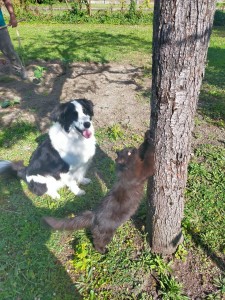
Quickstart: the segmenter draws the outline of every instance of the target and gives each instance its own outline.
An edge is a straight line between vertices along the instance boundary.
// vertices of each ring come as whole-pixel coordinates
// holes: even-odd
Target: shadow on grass
[[[68,202],[68,195],[58,204],[53,200],[48,197],[37,197],[29,193],[25,184],[14,178],[1,177],[0,186],[0,258],[1,266],[0,279],[1,277],[0,285],[1,297],[4,299],[13,299],[17,297],[23,299],[71,299],[81,299],[80,295],[76,289],[73,281],[70,277],[66,270],[66,266],[50,252],[46,245],[51,237],[52,232],[40,223],[42,216],[52,215],[60,217],[64,217],[73,212],[77,212],[87,209],[92,209],[102,200],[104,186],[101,185],[104,179],[104,185],[110,186],[113,180],[114,173],[106,171],[114,169],[114,164],[110,158],[98,147],[97,152],[91,169],[89,174],[94,182],[85,188],[87,195],[80,197],[75,197],[70,193]],[[67,243],[70,250],[70,255],[72,251],[71,234],[63,233],[58,233],[59,241],[53,241],[53,248],[62,247]],[[21,135],[13,141],[17,142],[21,140]],[[65,257],[62,261],[66,262],[69,257]],[[62,255],[69,254],[64,251]],[[104,173],[108,172],[108,176]]]
[[[14,124],[17,119],[27,120],[27,122],[34,123],[37,128],[44,130],[49,126],[49,115],[52,111],[60,102],[60,96],[62,92],[63,86],[67,78],[71,76],[72,71],[71,69],[67,71],[66,76],[60,76],[60,78],[56,76],[55,80],[52,80],[51,85],[51,89],[49,86],[48,89],[47,94],[38,90],[42,88],[31,81],[19,81],[15,78],[13,85],[11,81],[6,83],[2,84],[1,89],[1,95],[0,100],[4,100],[5,94],[7,95],[9,91],[14,91],[12,92],[17,95],[15,96],[21,99],[20,104],[13,107],[8,108],[1,111],[0,116],[1,114],[0,126],[3,128],[5,125],[5,120],[7,125]],[[48,72],[55,75],[56,71],[48,67]],[[47,67],[45,62],[39,62],[38,65],[39,66]],[[11,95],[7,98],[11,101],[10,97],[16,97]],[[1,84],[1,77],[0,82]]]
[[[0,187],[0,261],[1,268],[0,273],[0,289],[1,299],[72,299],[82,299],[75,287],[65,268],[57,258],[49,250],[45,244],[49,239],[51,233],[43,228],[40,224],[40,220],[43,215],[49,214],[49,209],[36,206],[23,191],[23,187],[18,179],[6,178],[1,178]]]
[[[28,299],[36,297],[47,299],[51,299],[52,295],[57,299],[73,299],[80,296],[74,289],[72,282],[65,269],[52,253],[50,253],[44,243],[50,238],[50,232],[44,229],[40,225],[40,218],[45,215],[51,215],[63,217],[70,213],[92,208],[100,201],[103,195],[102,187],[100,183],[101,179],[109,189],[114,178],[112,168],[112,160],[98,147],[91,172],[95,178],[93,185],[88,186],[86,195],[75,200],[72,205],[69,201],[60,209],[50,209],[35,206],[32,202],[24,193],[19,181],[15,180],[11,181],[5,180],[1,182],[1,223],[0,232],[3,237],[0,241],[1,249],[0,256],[4,263],[4,273],[0,288],[5,293],[5,297],[27,296]],[[62,58],[66,60],[85,60],[89,61],[91,56],[95,55],[97,61],[103,63],[107,62],[106,56],[99,47],[102,44],[111,46],[112,48],[117,47],[122,43],[127,48],[132,42],[137,51],[140,46],[137,40],[131,38],[124,40],[124,35],[113,36],[99,33],[95,36],[93,32],[88,33],[88,42],[81,44],[75,44],[82,39],[82,35],[71,34],[69,30],[60,35],[56,32],[52,33],[53,38],[49,36],[49,39]],[[42,118],[46,117],[60,101],[60,97],[64,83],[68,78],[72,78],[72,70],[68,68],[61,75],[54,80],[50,94],[46,97],[42,94],[37,94],[36,87],[33,83],[23,82],[15,88],[22,98],[21,108],[25,111],[35,111],[37,126],[41,122]],[[26,49],[28,57],[34,57],[45,58],[46,53],[49,55],[52,51],[48,45],[44,45],[39,49]],[[83,47],[85,50],[83,55],[78,54],[74,56],[71,47]],[[91,82],[77,92],[84,92],[91,88],[95,90],[94,82]],[[209,83],[212,84],[214,71],[207,71],[212,72],[212,76],[208,76]],[[69,296],[65,298],[65,294],[61,294],[66,290]],[[83,67],[85,72],[94,70]],[[146,225],[142,222],[138,223],[138,229],[141,225]],[[18,137],[13,142],[19,141],[22,138]],[[218,66],[219,74],[223,71]],[[42,273],[37,275],[37,268]],[[45,66],[44,62],[38,65]],[[29,102],[34,97],[35,101]],[[149,48],[145,44],[146,50]]]
[[[220,270],[224,272],[225,270],[225,265],[224,256],[223,258],[221,254],[221,257],[216,254],[217,253],[212,252],[212,251],[208,245],[204,243],[199,235],[192,230],[190,229],[188,229],[188,234],[190,234],[192,238],[192,239],[196,245],[196,246],[200,246],[204,251],[212,260],[217,266]],[[222,249],[221,250],[222,252]]]
[[[28,192],[26,187],[19,180],[6,178],[2,179],[0,183],[0,261],[2,262],[0,272],[0,295],[5,299],[23,298],[28,299],[80,299],[80,295],[74,286],[74,282],[66,271],[66,266],[59,261],[54,254],[50,252],[46,245],[51,239],[51,232],[40,225],[40,219],[44,216],[50,215],[64,217],[73,212],[78,212],[85,209],[92,209],[100,202],[104,194],[102,189],[110,188],[114,178],[114,162],[98,147],[90,173],[92,174],[93,182],[90,186],[84,188],[88,194],[79,198],[69,195],[71,200],[59,205],[55,209],[56,205],[45,197],[36,197]],[[66,80],[73,78],[72,69],[62,64],[64,70],[52,80],[52,87],[50,92],[47,96],[38,91],[38,86],[31,82],[15,81],[13,89],[22,100],[19,106],[23,114],[31,114],[35,116],[35,125],[28,126],[26,122],[20,124],[14,122],[18,113],[16,107],[15,114],[11,114],[15,109],[11,108],[1,111],[2,116],[10,115],[10,121],[11,126],[3,130],[0,141],[7,148],[23,141],[28,134],[37,130],[44,119],[60,101],[60,96]],[[69,61],[72,56],[69,49],[74,41],[65,39],[61,34],[59,37],[54,36],[57,40],[56,48],[69,42],[67,50],[61,52],[62,57]],[[82,72],[87,73],[100,72],[106,70],[110,71],[108,66],[103,65],[96,69],[84,66]],[[90,82],[75,91],[82,94],[90,89],[96,92],[95,82]],[[12,90],[11,82],[4,81],[1,90]],[[37,50],[36,56],[43,54],[44,48]],[[46,67],[46,62],[38,62],[39,66]],[[54,74],[55,70],[50,67],[47,72]],[[69,240],[64,240],[61,244],[69,244]],[[110,37],[105,36],[106,40],[110,43]],[[0,122],[1,128],[4,128],[4,123]],[[98,57],[103,61],[102,57],[103,54]],[[87,48],[91,47],[91,41]],[[122,85],[128,82],[121,82]],[[57,241],[55,246],[58,247]],[[118,44],[122,42],[118,40]]]
[[[9,127],[5,128],[0,134],[0,147],[5,147],[6,149],[9,148],[18,142],[24,139],[25,136],[32,132],[34,133],[37,132],[37,128],[31,124],[25,122],[21,122],[19,123],[13,124]],[[1,126],[1,121],[0,124]]]
[[[102,30],[97,31],[96,29],[80,32],[67,29],[61,30],[63,31],[55,30],[50,30],[46,39],[48,42],[40,45],[39,41],[37,42],[38,37],[33,37],[32,44],[24,48],[24,53],[26,53],[26,58],[29,60],[41,59],[48,60],[51,56],[53,60],[59,58],[65,61],[76,61],[105,63],[109,62],[108,53],[110,53],[110,58],[112,52],[116,52],[115,50],[126,53],[128,49],[132,49],[132,52],[139,51],[141,50],[147,54],[150,52],[150,45],[145,39],[137,37],[133,34],[107,33]]]
[[[52,232],[40,225],[40,221],[43,216],[65,217],[72,213],[76,213],[85,209],[93,209],[101,200],[105,193],[106,189],[110,189],[115,179],[114,163],[110,157],[98,146],[97,151],[92,164],[89,174],[93,182],[89,185],[85,187],[86,195],[80,197],[76,197],[66,194],[62,201],[56,205],[46,197],[35,197],[27,193],[27,189],[16,179],[10,181],[6,179],[1,181],[0,186],[0,205],[0,232],[1,236],[0,243],[0,259],[3,263],[3,271],[0,273],[2,282],[0,286],[3,297],[7,299],[22,296],[26,299],[40,298],[47,299],[81,299],[81,295],[76,290],[74,286],[75,279],[70,277],[66,270],[66,263],[62,264],[46,246],[46,243],[54,243],[50,246],[57,251],[58,247],[67,245],[67,249],[71,249],[76,246],[77,240],[72,237],[67,238],[67,233],[59,233],[60,242],[54,240],[57,233],[51,239]],[[144,216],[146,212],[146,207],[143,203],[133,219],[135,226],[143,233],[142,227],[145,223]],[[219,257],[211,253],[211,257],[218,265],[221,269]],[[193,240],[206,251],[206,246],[195,240],[193,235]],[[73,272],[72,276],[76,277],[78,275]],[[68,262],[68,257],[65,258],[64,262]],[[63,249],[62,255],[67,255]],[[71,259],[71,251],[69,257]]]
[[[62,100],[68,100],[80,97],[84,97],[89,92],[97,94],[99,88],[95,78],[90,79],[87,75],[94,74],[101,74],[105,72],[111,73],[115,72],[123,74],[124,70],[114,71],[108,64],[107,53],[112,53],[116,47],[119,53],[122,46],[121,52],[127,53],[127,49],[132,48],[133,52],[137,51],[141,48],[147,54],[150,50],[149,42],[148,44],[145,39],[136,37],[131,34],[109,34],[102,32],[97,32],[90,30],[90,32],[75,32],[68,30],[62,31],[49,31],[48,43],[37,43],[38,36],[34,36],[32,44],[25,46],[23,52],[26,55],[25,60],[33,60],[29,66],[29,70],[33,70],[36,66],[43,67],[47,70],[43,76],[41,84],[36,84],[31,81],[8,82],[2,82],[0,100],[4,101],[6,97],[13,97],[8,95],[9,91],[13,91],[21,100],[20,105],[14,107],[22,111],[21,117],[26,114],[26,118],[34,119],[36,126],[42,130],[47,130],[49,123],[48,115],[52,110]],[[128,81],[121,81],[115,83],[123,85],[131,84],[136,86],[135,89],[140,92],[141,87],[135,79],[141,68],[134,68],[128,71],[131,79]],[[11,123],[18,117],[19,112],[12,113],[14,108],[7,108],[1,112],[2,118],[7,119],[7,123]],[[71,66],[73,61],[92,61],[98,63],[86,64],[82,64]],[[56,53],[56,57],[60,59],[56,62],[54,59],[51,62],[42,60],[51,57],[52,52]],[[105,77],[107,83],[113,83],[113,80]],[[65,89],[65,84],[70,84],[68,90]],[[60,67],[53,66],[55,61]],[[0,123],[3,127],[3,120]],[[82,80],[77,78],[82,76]]]
[[[208,51],[208,65],[206,69],[205,79],[204,77],[202,92],[201,90],[199,101],[199,112],[214,121],[225,120],[225,83],[224,79],[225,75],[225,59],[221,59],[225,57],[225,49],[218,48],[214,47],[210,47]]]
[[[223,59],[225,56],[225,49],[211,46],[208,50],[207,60],[208,62],[206,70],[205,78],[204,80],[211,85],[223,89],[225,88],[224,76],[225,74],[225,59]]]
[[[221,9],[218,8],[216,9],[214,17],[214,26],[225,26],[225,13],[223,9],[224,9],[224,6],[224,5],[225,4],[221,3],[223,6],[223,7],[219,8]]]
[[[211,120],[214,124],[222,125],[225,120],[225,92],[215,92],[215,94],[205,90],[202,90],[199,99],[198,111],[201,115],[205,116]]]
[[[114,169],[114,164],[110,158],[98,147],[90,173],[93,183],[85,188],[87,195],[80,197],[74,197],[72,193],[67,194],[59,204],[47,197],[37,197],[28,192],[26,185],[15,178],[1,177],[0,186],[0,267],[0,292],[2,299],[13,299],[17,298],[26,299],[76,299],[83,299],[75,287],[75,282],[69,275],[66,270],[66,265],[71,255],[73,242],[70,245],[71,239],[71,233],[53,233],[58,236],[59,242],[55,236],[51,239],[52,232],[40,223],[42,216],[52,215],[60,217],[64,217],[71,213],[93,208],[102,200],[104,186],[101,185],[102,178],[107,178],[104,181],[105,188],[110,185],[113,180],[114,172],[107,171]],[[46,244],[50,243],[53,248],[60,253],[57,248],[63,247],[68,243],[69,253],[69,258],[67,251],[63,251],[60,260],[47,248]],[[19,142],[24,137],[19,134],[16,139],[12,131],[11,133],[14,137],[13,143]],[[31,128],[25,127],[23,133],[29,134]],[[2,142],[7,143],[6,135],[3,134]],[[67,255],[64,259],[62,256]],[[108,172],[108,177],[105,173]]]

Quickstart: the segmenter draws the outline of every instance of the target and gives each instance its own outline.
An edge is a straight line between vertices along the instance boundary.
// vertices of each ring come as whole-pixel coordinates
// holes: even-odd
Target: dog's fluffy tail
[[[24,169],[25,171],[25,165],[24,167],[23,161],[18,161],[14,162],[6,160],[0,160],[0,175],[7,175],[23,177],[22,175],[23,171]]]
[[[0,174],[3,174],[10,173],[12,169],[12,162],[7,160],[0,160]]]
[[[77,230],[81,229],[90,228],[94,221],[94,212],[88,211],[86,211],[72,218],[59,219],[51,217],[44,217],[43,220],[45,224],[56,230]]]

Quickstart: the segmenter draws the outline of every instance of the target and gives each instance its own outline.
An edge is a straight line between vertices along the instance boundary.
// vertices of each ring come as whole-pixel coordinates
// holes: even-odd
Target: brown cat
[[[111,240],[117,228],[131,217],[136,211],[139,205],[143,195],[144,184],[147,178],[154,174],[154,149],[149,136],[148,130],[145,135],[145,139],[139,149],[133,148],[126,148],[118,152],[116,160],[117,174],[118,179],[108,194],[103,199],[99,206],[93,211],[85,211],[70,219],[58,219],[50,217],[45,217],[44,220],[50,227],[56,230],[77,230],[85,228],[90,228],[92,235],[95,249],[101,253],[105,253],[106,247]]]

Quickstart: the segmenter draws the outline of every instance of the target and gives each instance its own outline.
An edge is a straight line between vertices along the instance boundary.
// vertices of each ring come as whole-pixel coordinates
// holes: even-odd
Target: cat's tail
[[[0,160],[0,175],[15,176],[16,176],[20,177],[24,179],[23,177],[25,176],[25,167],[23,161],[14,161],[16,162],[5,160]]]
[[[51,227],[52,229],[59,230],[77,230],[81,229],[90,228],[94,221],[94,212],[88,211],[86,211],[72,218],[59,219],[51,217],[44,217],[43,219],[44,223]]]

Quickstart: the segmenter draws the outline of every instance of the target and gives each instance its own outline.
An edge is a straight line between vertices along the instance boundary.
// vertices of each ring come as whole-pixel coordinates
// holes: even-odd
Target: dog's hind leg
[[[50,178],[47,183],[47,189],[46,194],[50,196],[51,198],[56,199],[60,199],[60,194],[59,196],[58,190],[64,186],[64,183],[61,181],[56,180],[52,178]]]
[[[28,187],[32,193],[37,194],[35,195],[41,196],[47,192],[47,188],[46,184],[42,183],[38,183],[33,181],[32,179],[30,182],[27,182],[28,186]]]
[[[70,191],[76,195],[80,196],[85,194],[85,191],[79,188],[78,183],[78,181],[74,178],[67,175],[69,174],[63,174],[65,175],[61,175],[61,178],[63,182],[70,190]]]
[[[60,199],[60,196],[58,192],[56,191],[58,190],[49,189],[51,190],[48,189],[46,193],[48,195],[52,198],[55,199]]]

